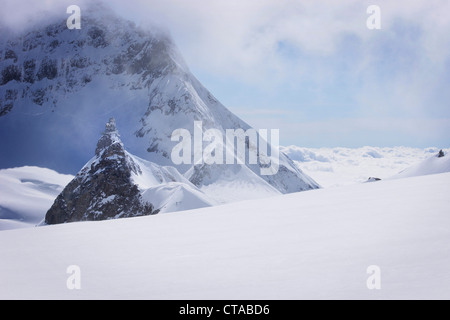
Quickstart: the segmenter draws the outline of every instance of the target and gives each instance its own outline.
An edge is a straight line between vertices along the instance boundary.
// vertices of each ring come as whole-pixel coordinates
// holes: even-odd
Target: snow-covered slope
[[[169,166],[160,166],[133,155],[127,152],[127,155],[140,169],[139,173],[132,173],[132,179],[139,187],[142,193],[143,200],[153,204],[154,207],[161,213],[181,211],[218,205],[219,203],[212,198],[201,191],[187,179],[178,172],[176,168]]]
[[[129,152],[125,151],[127,158],[133,163],[140,169],[138,172],[131,172],[131,178],[139,187],[141,191],[143,191],[149,188],[172,182],[179,182],[194,187],[182,174],[180,174],[176,168],[169,166],[161,166],[133,155]]]
[[[229,166],[225,165],[204,165],[193,167],[186,172],[185,176],[196,185],[199,185],[202,191],[219,203],[223,203],[276,196],[282,193],[276,189],[257,175],[246,166],[242,165]]]
[[[348,299],[450,299],[450,256],[448,248],[450,237],[449,193],[450,189],[450,173],[318,190],[183,212],[145,217],[98,222],[87,222],[0,232],[0,249],[0,299],[14,298],[65,299],[313,299],[331,298]],[[66,283],[71,275],[66,269],[73,265],[79,266],[81,290],[67,290]],[[373,265],[379,266],[381,290],[368,290],[367,283],[369,277],[368,268]]]
[[[22,167],[18,168],[0,170],[0,230],[34,226],[42,221],[47,211],[51,206],[56,197],[73,178],[71,175],[63,175],[48,169],[36,167]]]
[[[394,179],[412,177],[426,175],[442,173],[446,172],[450,172],[450,157],[447,152],[445,156],[442,150],[442,155],[440,158],[437,154],[433,156],[428,158],[423,161],[408,168],[390,178]]]
[[[143,192],[143,199],[153,204],[159,211],[159,213],[163,213],[181,211],[190,210],[200,208],[209,207],[218,203],[216,202],[192,185],[184,183],[174,182],[159,185],[149,188]]]

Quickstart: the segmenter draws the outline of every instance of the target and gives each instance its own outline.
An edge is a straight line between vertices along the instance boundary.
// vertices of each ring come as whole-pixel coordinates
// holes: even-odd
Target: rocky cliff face
[[[132,180],[132,174],[139,174],[140,168],[126,153],[115,126],[115,122],[112,118],[106,126],[105,132],[98,142],[95,157],[82,169],[57,198],[55,202],[46,215],[45,220],[46,224],[55,224],[79,221],[91,221],[150,215],[158,213],[150,203],[143,201],[139,188]]]
[[[63,15],[60,20],[50,21],[46,24],[37,26],[15,37],[10,37],[4,34],[0,35],[0,117],[9,113],[15,105],[26,103],[49,107],[54,109],[58,107],[61,94],[75,93],[79,91],[100,75],[112,76],[127,75],[140,75],[133,80],[134,89],[142,88],[153,78],[173,72],[177,67],[173,57],[177,53],[171,52],[174,48],[167,36],[157,30],[145,32],[135,26],[132,22],[119,18],[105,6],[95,2],[90,6],[83,9],[83,28],[79,30],[68,30]],[[123,79],[115,79],[118,86],[123,85]]]

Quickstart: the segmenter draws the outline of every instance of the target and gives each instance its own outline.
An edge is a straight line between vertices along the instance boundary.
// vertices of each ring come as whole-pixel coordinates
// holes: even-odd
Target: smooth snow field
[[[60,174],[50,169],[29,166],[20,168],[4,169],[0,170],[0,231],[11,229],[32,227],[40,223],[44,218],[46,213],[53,203],[58,195],[73,178],[73,176]]]
[[[347,299],[450,299],[450,173],[432,175],[360,184],[240,202],[220,206],[154,216],[98,222],[87,222],[4,231],[0,233],[0,299]],[[367,273],[369,266],[378,266],[380,271],[377,279],[380,289],[369,290],[367,283],[372,274]],[[67,273],[68,266],[77,266],[77,279],[80,289],[70,290],[67,285],[74,273]]]

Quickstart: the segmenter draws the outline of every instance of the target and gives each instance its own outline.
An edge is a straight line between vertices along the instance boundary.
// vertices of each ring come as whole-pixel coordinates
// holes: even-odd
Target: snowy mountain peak
[[[141,172],[140,168],[127,154],[119,138],[114,119],[110,119],[106,126],[106,130],[99,140],[95,158],[91,159],[67,186],[57,198],[45,217],[45,224],[55,224],[78,221],[90,221],[149,215],[158,213],[150,202],[143,201],[139,188],[132,179],[132,175]]]
[[[170,156],[177,143],[171,139],[173,132],[179,129],[186,130],[194,137],[194,122],[203,122],[202,131],[216,130],[224,137],[227,130],[250,130],[250,126],[227,109],[201,84],[189,70],[173,42],[167,34],[157,29],[145,30],[96,4],[83,11],[82,28],[78,30],[69,30],[64,22],[68,19],[66,14],[51,20],[46,24],[3,41],[0,37],[0,136],[8,136],[12,139],[0,139],[0,149],[9,157],[0,157],[0,167],[15,167],[30,164],[51,168],[63,172],[76,172],[90,155],[89,150],[94,149],[99,127],[105,116],[115,118],[121,126],[121,136],[115,133],[112,121],[97,145],[96,155],[99,159],[110,149],[118,154],[121,140],[134,155],[161,166],[175,166]],[[270,176],[262,176],[260,171],[266,165],[245,163],[243,168],[237,163],[228,167],[217,166],[199,167],[192,181],[199,188],[223,185],[225,181],[240,179],[248,188],[269,190],[284,193],[296,192],[318,188],[318,184],[297,168],[285,154],[281,153],[278,173]],[[188,171],[192,172],[192,165],[185,163],[176,166],[177,170],[190,178]],[[246,143],[245,154],[249,154],[252,144]],[[247,198],[233,196],[231,200],[243,200]],[[208,180],[206,174],[213,178]]]
[[[106,149],[112,145],[118,143],[123,147],[123,145],[120,139],[120,136],[116,127],[116,123],[114,118],[110,118],[109,122],[106,124],[105,129],[102,136],[99,140],[97,144],[96,152],[96,156],[100,156],[101,153]]]
[[[104,134],[111,134],[118,135],[118,132],[116,126],[116,122],[114,118],[110,118],[109,122],[107,124],[106,122]]]

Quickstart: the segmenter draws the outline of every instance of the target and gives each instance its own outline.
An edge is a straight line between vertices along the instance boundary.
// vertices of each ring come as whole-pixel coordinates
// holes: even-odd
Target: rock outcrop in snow
[[[139,174],[140,169],[126,153],[115,126],[115,120],[111,119],[107,125],[104,133],[98,142],[96,152],[96,157],[89,162],[75,177],[57,198],[55,202],[46,215],[45,224],[57,224],[78,221],[93,221],[127,217],[144,216],[158,213],[151,203],[143,201],[138,187],[132,180],[132,174]]]
[[[112,117],[106,125],[105,131],[98,141],[94,157],[87,163],[56,199],[53,205],[47,213],[45,219],[45,224],[55,224],[79,221],[92,221],[141,216],[178,211],[210,206],[217,204],[187,180],[174,167],[163,167],[139,158],[127,152],[120,138],[114,119]]]

